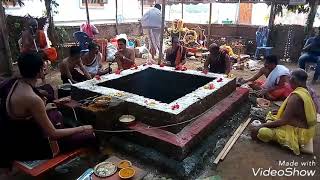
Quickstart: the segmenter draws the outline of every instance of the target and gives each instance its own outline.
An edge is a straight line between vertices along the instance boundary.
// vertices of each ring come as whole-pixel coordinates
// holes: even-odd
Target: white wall
[[[86,11],[85,7],[81,6],[81,0],[57,0],[59,5],[57,9],[59,13],[55,15],[54,18],[56,25],[79,25],[86,21]],[[113,23],[115,22],[115,0],[108,0],[108,3],[101,8],[89,8],[90,21],[94,24]],[[141,18],[141,9],[138,0],[118,0],[118,15],[120,22],[122,18],[126,21],[137,21],[138,18]]]
[[[74,25],[78,26],[86,21],[86,8],[80,5],[81,0],[57,0],[59,5],[57,9],[58,13],[54,15],[54,20],[56,25]],[[118,0],[118,16],[119,22],[134,22],[141,18],[141,11],[140,2],[137,0]],[[21,16],[25,16],[29,14],[32,16],[40,17],[44,15],[45,11],[44,2],[39,0],[24,0],[24,6],[20,7],[18,5],[14,7],[6,7],[6,14]],[[91,23],[95,24],[114,23],[115,21],[115,0],[108,0],[108,4],[106,4],[101,8],[89,8],[89,11]],[[199,4],[197,5],[184,5],[184,22],[195,23],[208,23],[209,13],[209,4]],[[237,11],[237,4],[217,3],[213,3],[212,16],[212,23],[222,23],[222,21],[228,19],[234,22],[236,21]],[[263,3],[253,4],[252,17],[252,25],[268,25],[270,11],[270,7]],[[285,24],[296,24],[305,25],[307,15],[288,12],[285,12],[283,17],[277,16],[275,20],[276,24],[280,23]],[[166,20],[181,19],[181,4],[178,5],[166,6]],[[314,26],[320,26],[320,9],[318,9],[318,13],[316,17]],[[145,13],[148,9],[146,7],[144,11]],[[201,12],[198,11],[200,7]]]
[[[195,5],[192,4],[188,5],[184,5],[184,19],[183,17],[184,22],[193,23],[198,23],[207,24],[209,21],[209,4],[197,4]],[[232,21],[235,22],[236,18],[237,4],[233,3],[234,4],[220,3],[213,3],[212,6],[212,23],[222,23],[222,21],[227,20],[227,19]],[[182,9],[181,4],[176,5],[166,6],[166,20],[182,19],[181,18]]]
[[[39,0],[26,0],[28,1],[24,1],[24,3],[25,5],[21,7],[17,4],[15,7],[11,6],[5,7],[5,13],[10,15],[19,16],[25,16],[29,14],[30,15],[36,17],[41,17],[44,15],[45,11],[45,7],[44,2],[42,2]]]
[[[320,6],[318,6],[317,13],[315,19],[315,21],[313,26],[316,27],[320,27]]]
[[[268,26],[269,19],[270,13],[271,8],[266,4],[262,3],[256,3],[258,4],[253,4],[252,12],[252,16],[251,21],[252,25]]]
[[[54,20],[56,25],[79,25],[86,21],[86,11],[85,7],[81,5],[82,0],[56,0],[59,5],[57,8],[58,13],[54,15]],[[40,17],[45,14],[45,6],[43,1],[37,0],[25,0],[24,3],[25,5],[21,7],[18,5],[14,7],[10,6],[6,8],[6,14],[18,16],[25,16],[29,13],[31,16]],[[141,17],[141,9],[140,4],[138,0],[118,0],[118,16],[120,23],[122,18],[125,22],[129,22],[136,21]],[[89,8],[90,21],[94,24],[113,23],[115,22],[115,0],[108,0],[108,4],[104,4],[103,8]]]

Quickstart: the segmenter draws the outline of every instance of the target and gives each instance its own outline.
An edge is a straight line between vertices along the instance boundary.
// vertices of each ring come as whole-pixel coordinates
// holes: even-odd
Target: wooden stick
[[[71,80],[69,78],[68,81],[71,85],[73,84]]]
[[[162,50],[163,52],[163,40],[164,36],[165,20],[165,14],[166,4],[166,0],[162,0],[162,15],[161,19],[162,19],[161,27],[160,42],[159,55],[158,64],[160,65],[162,61],[164,56]]]
[[[240,130],[236,135],[232,142],[224,153],[221,158],[221,160],[225,160],[224,159],[233,146],[234,144],[240,136],[246,127],[247,127],[251,120],[251,118],[249,118],[242,126]]]
[[[234,139],[236,134],[239,132],[243,125],[243,123],[241,123],[237,129],[233,134],[225,145],[221,152],[219,154],[216,158],[214,162],[216,164],[217,164],[226,150],[229,146],[229,145],[233,140]]]

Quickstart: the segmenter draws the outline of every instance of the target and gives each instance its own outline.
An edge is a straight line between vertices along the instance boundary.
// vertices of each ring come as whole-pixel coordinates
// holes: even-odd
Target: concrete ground
[[[305,155],[297,156],[289,151],[274,144],[268,144],[252,141],[249,135],[248,127],[243,133],[237,141],[225,159],[216,166],[211,163],[207,164],[203,170],[198,175],[199,179],[214,179],[213,176],[218,176],[225,180],[240,180],[271,179],[280,180],[284,179],[297,180],[303,179],[320,180],[320,125],[318,122],[317,131],[317,135],[314,141],[314,155]],[[127,158],[133,162],[149,171],[148,175],[144,178],[147,180],[156,179],[171,179],[170,175],[166,174],[165,170],[161,168],[156,168],[149,164],[145,164],[137,159],[124,154],[119,154],[107,146],[104,152],[109,155],[113,154]],[[72,163],[71,171],[64,173],[60,171],[54,171],[49,173],[44,179],[75,179],[83,173],[88,166],[87,164],[76,161]],[[276,176],[274,177],[263,177],[266,175],[269,168],[272,170],[278,170],[279,175],[283,174],[282,170],[287,170],[290,174],[290,168],[296,168],[302,176],[305,172],[304,170],[316,170],[314,177],[306,177],[298,176],[298,171],[295,171],[295,176],[285,177]],[[57,85],[61,83],[59,79],[60,75],[57,71],[52,71],[48,76],[48,82]],[[233,70],[232,73],[238,77],[248,77],[255,73],[254,71],[244,70]],[[195,69],[204,65],[202,61],[189,61],[186,65],[189,69]],[[32,178],[17,172],[14,176],[10,176],[9,179],[32,179]],[[297,162],[295,165],[283,166],[279,165],[279,161],[283,162]],[[312,87],[320,94],[320,82]],[[296,68],[296,64],[285,64],[291,69]],[[145,60],[138,59],[136,64],[142,64]],[[303,166],[306,162],[311,162],[310,166]],[[255,178],[254,172],[259,173]],[[0,176],[0,180],[9,178],[5,178]],[[214,162],[210,160],[209,162]]]

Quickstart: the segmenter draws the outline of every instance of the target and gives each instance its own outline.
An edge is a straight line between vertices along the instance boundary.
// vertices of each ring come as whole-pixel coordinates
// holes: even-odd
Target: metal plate
[[[105,162],[99,163],[99,164],[95,166],[94,170],[94,174],[99,177],[103,178],[111,176],[116,173],[117,169],[117,167],[114,163],[106,161]]]

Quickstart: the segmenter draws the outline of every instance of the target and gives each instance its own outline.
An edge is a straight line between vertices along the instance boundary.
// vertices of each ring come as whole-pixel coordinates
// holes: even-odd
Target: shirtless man
[[[220,48],[217,44],[214,43],[209,46],[209,51],[210,53],[206,60],[204,64],[204,72],[209,72],[207,71],[214,73],[229,74],[231,70],[231,65],[229,57],[227,53],[221,49]]]
[[[118,51],[115,55],[115,58],[118,65],[118,69],[123,70],[131,68],[135,63],[135,54],[134,50],[126,47],[126,40],[122,38],[121,38],[117,40],[118,46]]]
[[[110,71],[106,70],[103,70],[102,67],[102,55],[99,51],[99,49],[98,45],[94,43],[90,43],[88,46],[89,52],[86,53],[81,57],[84,67],[89,74],[93,77],[96,75],[103,75],[108,73]]]
[[[84,67],[81,60],[81,51],[80,47],[76,46],[72,46],[70,49],[70,57],[65,58],[59,65],[61,74],[61,79],[63,82],[64,83],[69,83],[68,79],[70,79],[72,83],[74,83],[81,82],[86,80],[91,79],[91,77]],[[80,69],[83,72],[79,72]]]
[[[297,69],[292,72],[290,80],[291,87],[295,89],[292,93],[283,103],[278,111],[276,115],[271,115],[267,116],[267,123],[254,127],[252,127],[252,139],[258,139],[265,142],[274,141],[293,150],[295,154],[300,154],[300,148],[307,144],[313,138],[315,134],[316,116],[316,109],[312,98],[307,89],[306,83],[308,76],[304,70],[300,69]]]

